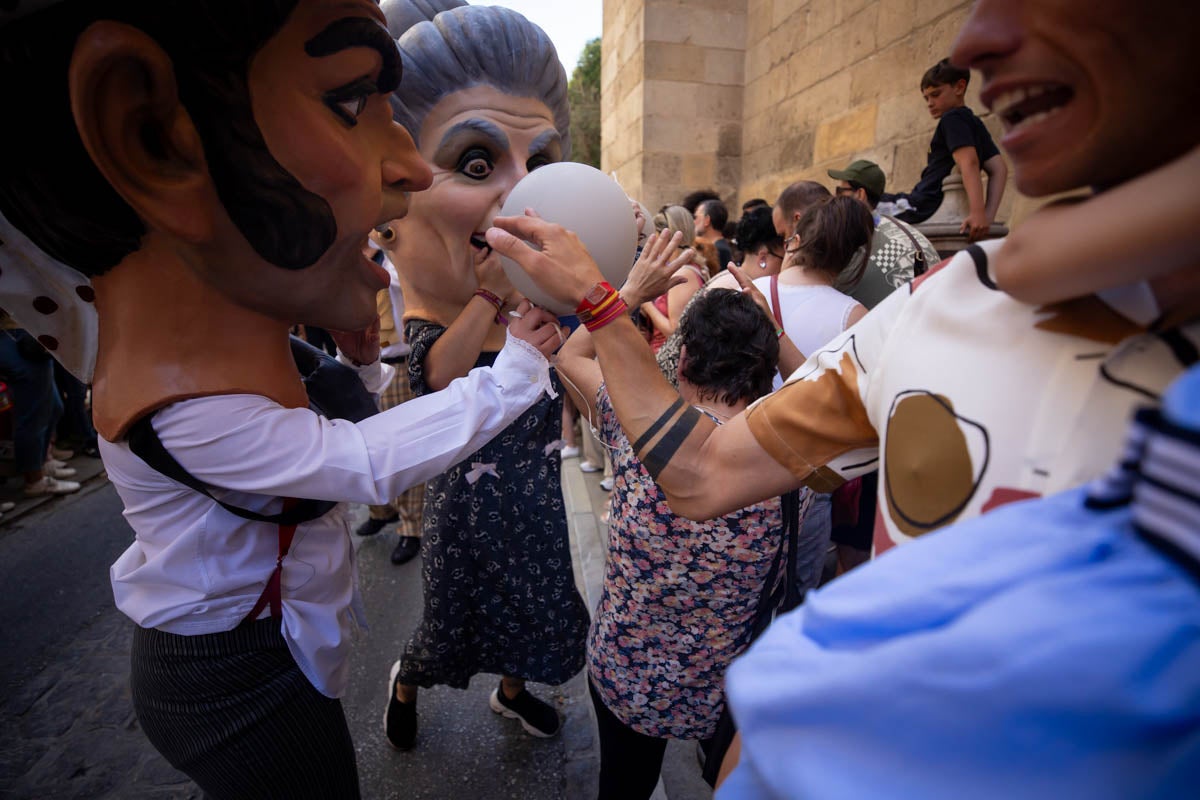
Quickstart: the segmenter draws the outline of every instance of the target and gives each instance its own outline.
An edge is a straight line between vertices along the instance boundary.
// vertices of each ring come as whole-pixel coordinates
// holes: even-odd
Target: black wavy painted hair
[[[138,248],[146,229],[140,219],[100,174],[81,143],[69,104],[68,69],[77,36],[96,20],[112,20],[134,26],[154,39],[172,60],[181,100],[197,128],[217,191],[233,222],[261,257],[283,268],[298,269],[311,265],[329,248],[336,234],[336,222],[326,200],[308,191],[270,155],[253,114],[246,80],[250,59],[282,27],[299,0],[124,0],[120,2],[69,0],[0,28],[0,70],[5,76],[7,114],[0,157],[0,209],[11,222],[51,256],[89,276],[102,274]]]
[[[702,398],[733,404],[742,401],[751,402],[769,393],[778,366],[779,346],[773,321],[747,294],[728,289],[710,289],[697,296],[688,306],[680,322],[680,345],[687,350],[680,367],[681,375],[697,388]]]

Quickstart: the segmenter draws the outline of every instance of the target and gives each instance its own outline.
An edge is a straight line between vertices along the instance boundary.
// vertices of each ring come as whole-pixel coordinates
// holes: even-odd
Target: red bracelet
[[[474,292],[474,296],[478,296],[484,299],[495,307],[498,312],[503,308],[503,300],[495,294],[483,288],[479,288]]]
[[[578,318],[586,324],[590,320],[595,319],[605,314],[620,297],[616,291],[612,291],[605,299],[601,301],[592,309],[578,314]]]
[[[606,304],[611,303],[616,290],[606,281],[601,281],[594,286],[576,308],[576,315],[584,322],[599,313]]]
[[[498,324],[507,325],[507,320],[502,316],[501,311],[504,303],[503,299],[486,289],[479,288],[473,294],[484,299],[495,307],[496,311],[496,315],[494,321]]]
[[[624,300],[614,292],[615,300],[605,305],[604,310],[590,316],[584,323],[585,327],[589,332],[593,332],[609,324],[618,318],[624,315],[628,308]]]

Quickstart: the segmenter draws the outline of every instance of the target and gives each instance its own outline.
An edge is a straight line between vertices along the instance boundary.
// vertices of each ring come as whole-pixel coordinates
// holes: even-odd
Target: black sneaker
[[[527,733],[540,738],[547,738],[556,735],[562,725],[557,713],[550,705],[536,698],[524,689],[513,699],[506,698],[500,686],[490,696],[489,705],[493,711],[507,718],[518,719]]]
[[[413,559],[418,554],[420,547],[420,539],[416,537],[405,536],[401,536],[396,546],[391,554],[391,562],[395,565],[402,565]]]
[[[400,669],[400,662],[398,659],[392,666],[388,683],[389,696],[384,718],[385,737],[392,747],[401,751],[411,750],[414,745],[417,732],[417,721],[416,702],[406,703],[399,701],[396,696],[397,677]]]
[[[368,518],[355,530],[355,534],[359,536],[369,536],[377,534],[387,525],[397,522],[399,518],[398,514],[386,519],[380,519]]]

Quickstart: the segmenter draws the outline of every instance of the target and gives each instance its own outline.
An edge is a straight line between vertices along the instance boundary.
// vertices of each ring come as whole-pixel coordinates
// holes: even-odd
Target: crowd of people
[[[22,478],[21,497],[30,498],[70,494],[80,490],[80,483],[69,479],[77,476],[77,470],[68,463],[76,455],[95,458],[99,456],[95,432],[91,423],[87,386],[61,367],[42,344],[5,312],[0,311],[0,379],[3,383],[5,430],[12,447],[11,454],[12,470]],[[13,509],[16,501],[0,502],[0,515]]]
[[[0,61],[18,70],[10,103],[28,112],[0,166],[0,370],[16,406],[14,444],[27,495],[74,492],[61,446],[67,436],[102,456],[135,537],[110,570],[116,606],[135,623],[130,686],[139,723],[154,746],[212,797],[359,797],[355,750],[340,702],[362,606],[346,502],[372,506],[359,537],[396,527],[395,565],[421,558],[422,616],[386,678],[382,734],[395,749],[420,751],[419,689],[494,676],[489,708],[538,738],[557,735],[563,720],[527,683],[558,685],[586,671],[600,751],[599,798],[647,798],[655,791],[668,739],[694,740],[718,797],[1186,796],[1200,782],[1200,372],[1200,256],[1193,237],[1200,101],[1183,49],[1198,21],[1176,3],[975,3],[949,55],[915,80],[936,124],[925,170],[912,192],[888,193],[884,171],[866,158],[744,203],[736,221],[717,192],[702,189],[654,211],[630,197],[638,238],[623,285],[609,285],[575,235],[534,215],[499,216],[521,178],[571,154],[566,75],[545,32],[515,11],[448,0],[275,0],[247,9],[223,0],[192,0],[186,37],[155,2],[112,8],[62,0],[0,13]],[[588,609],[575,586],[560,477],[572,468],[604,472],[610,499],[604,584],[598,608]],[[944,260],[915,226],[935,213],[952,169],[960,170],[970,209],[961,229],[975,244]],[[1039,211],[1006,239],[988,240],[1011,165],[1018,190],[1037,197],[1090,187],[1093,197]],[[507,256],[575,315],[559,318],[515,292],[501,261]],[[1005,132],[999,148],[964,99],[973,68]]]

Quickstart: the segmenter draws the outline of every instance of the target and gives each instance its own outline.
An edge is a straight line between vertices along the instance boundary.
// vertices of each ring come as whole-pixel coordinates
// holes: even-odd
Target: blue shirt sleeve
[[[1192,797],[1200,778],[1200,591],[1186,571],[1134,535],[1127,510],[1085,510],[1081,490],[1046,500],[1016,504],[894,550],[817,591],[796,611],[781,617],[729,670],[726,690],[744,742],[738,767],[716,796],[718,800],[750,798],[1035,798]]]

